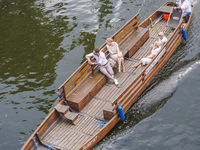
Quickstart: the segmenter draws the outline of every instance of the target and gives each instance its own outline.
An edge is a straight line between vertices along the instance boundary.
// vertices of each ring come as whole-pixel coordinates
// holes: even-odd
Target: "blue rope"
[[[100,129],[109,122],[105,121],[95,121],[95,124],[99,124],[99,127],[98,128]]]
[[[38,144],[35,139],[35,137],[32,138],[34,142],[36,147],[37,147],[37,150],[39,150]]]
[[[60,140],[58,138],[54,140],[52,145],[45,149],[45,150],[49,150],[58,142],[55,142]]]

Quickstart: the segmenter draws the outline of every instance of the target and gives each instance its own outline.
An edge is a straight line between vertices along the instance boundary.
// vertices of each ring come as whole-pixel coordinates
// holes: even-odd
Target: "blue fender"
[[[125,119],[125,117],[122,107],[120,105],[117,107],[120,118],[123,120]]]
[[[183,28],[182,29],[182,35],[184,40],[188,39],[187,38],[186,30]]]

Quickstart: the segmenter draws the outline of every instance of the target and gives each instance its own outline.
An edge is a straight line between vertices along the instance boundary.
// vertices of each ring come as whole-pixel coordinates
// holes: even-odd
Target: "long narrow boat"
[[[85,150],[91,148],[105,136],[117,123],[120,119],[117,108],[119,104],[123,108],[124,114],[131,107],[138,97],[173,53],[181,41],[182,37],[181,28],[182,22],[180,21],[172,27],[170,25],[170,21],[163,19],[163,14],[167,13],[171,14],[174,2],[167,2],[140,24],[139,21],[139,14],[138,14],[128,21],[120,30],[115,33],[112,37],[118,44],[125,58],[126,73],[116,73],[115,76],[119,82],[119,87],[107,82],[106,77],[99,72],[97,66],[90,66],[86,61],[58,88],[59,96],[59,102],[35,131],[27,141],[22,148],[22,150],[47,149]],[[148,55],[149,46],[157,40],[157,36],[159,31],[163,31],[168,40],[159,53],[148,66],[140,66],[136,69],[131,68],[131,66],[138,62],[142,58]],[[99,48],[109,57],[106,47],[106,42]],[[192,16],[192,12],[185,28],[187,30]],[[117,98],[119,102],[115,102]]]

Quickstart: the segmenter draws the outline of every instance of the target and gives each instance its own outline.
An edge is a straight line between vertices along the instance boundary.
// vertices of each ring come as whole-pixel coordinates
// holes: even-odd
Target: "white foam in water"
[[[145,95],[138,101],[136,106],[135,107],[139,107],[138,106],[141,108],[147,109],[157,103],[162,101],[162,100],[167,98],[173,93],[174,93],[178,85],[189,73],[200,65],[200,61],[198,61],[196,62],[190,66],[186,68],[184,68],[177,72],[173,74],[170,78],[165,80],[159,84],[157,85]],[[134,105],[133,108],[134,109]]]
[[[115,6],[116,11],[120,9],[120,7],[122,4],[122,0],[118,0],[116,7]]]

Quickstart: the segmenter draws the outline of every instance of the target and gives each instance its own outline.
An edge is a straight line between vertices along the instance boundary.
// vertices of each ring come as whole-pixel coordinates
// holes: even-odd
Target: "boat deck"
[[[133,83],[129,81],[134,81],[143,70],[145,67],[140,66],[136,69],[133,69],[131,66],[138,62],[142,58],[148,56],[149,46],[159,39],[157,35],[159,31],[163,31],[165,35],[168,39],[173,31],[172,29],[166,26],[167,20],[162,20],[157,23],[149,32],[149,37],[148,39],[131,58],[125,59],[125,64],[126,72],[117,73],[115,76],[119,82],[119,86],[115,86],[114,84],[106,83],[100,90],[79,113],[78,119],[76,121],[75,125],[70,123],[61,117],[51,126],[41,138],[42,142],[53,144],[59,136],[59,140],[55,142],[56,147],[61,147],[69,150],[74,149],[72,150],[78,149],[90,138],[96,134],[100,130],[101,126],[100,123],[104,121],[103,111],[104,107],[107,103],[112,103],[118,96],[122,94],[131,83]],[[129,39],[130,41],[135,39]]]

